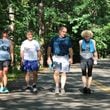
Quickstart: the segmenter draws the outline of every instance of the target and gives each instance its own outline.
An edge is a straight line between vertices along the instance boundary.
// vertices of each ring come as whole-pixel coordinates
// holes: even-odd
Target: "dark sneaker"
[[[32,87],[35,88],[36,88],[36,84],[33,84]]]
[[[33,92],[37,92],[38,90],[36,86],[36,85],[35,83],[32,87]]]
[[[24,89],[24,91],[28,92],[32,92],[32,87],[30,86],[26,86]]]
[[[87,87],[84,87],[83,89],[83,93],[86,94],[88,90]]]
[[[90,94],[91,94],[91,89],[89,88],[87,88],[87,93]]]

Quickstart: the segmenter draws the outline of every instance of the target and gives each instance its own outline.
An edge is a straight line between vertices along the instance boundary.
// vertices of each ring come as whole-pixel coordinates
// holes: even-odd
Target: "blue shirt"
[[[82,51],[88,51],[92,53],[95,52],[95,49],[92,39],[88,40],[90,41],[87,41],[84,39],[83,39],[81,47],[82,47]]]
[[[68,55],[69,53],[69,48],[72,48],[72,43],[70,37],[67,36],[63,37],[56,36],[52,38],[54,39],[51,40],[51,42],[49,46],[52,48],[52,52],[54,55],[65,56],[63,55]]]
[[[95,52],[95,50],[94,44],[91,38],[89,41],[87,41],[83,39],[82,41],[81,48],[81,54],[80,54],[82,59],[89,59],[93,57],[93,53]]]
[[[11,59],[10,54],[10,47],[11,43],[10,40],[6,39],[5,40],[1,39],[0,40],[0,61],[9,60]]]

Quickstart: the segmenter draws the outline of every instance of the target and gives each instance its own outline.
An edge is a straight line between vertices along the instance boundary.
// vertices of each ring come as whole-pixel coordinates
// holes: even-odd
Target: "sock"
[[[56,84],[56,88],[59,88],[59,84]]]
[[[61,89],[64,89],[65,85],[65,83],[66,81],[62,79],[61,82]]]

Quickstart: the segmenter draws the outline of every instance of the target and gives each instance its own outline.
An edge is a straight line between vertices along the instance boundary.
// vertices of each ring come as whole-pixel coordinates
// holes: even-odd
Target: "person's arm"
[[[40,62],[41,58],[41,51],[39,50],[37,50],[38,59]]]
[[[37,55],[37,59],[39,62],[40,64],[41,60],[41,54],[42,56],[41,51],[41,47],[39,42],[37,41],[35,41],[36,49]]]
[[[72,64],[73,62],[73,50],[72,45],[72,41],[71,37],[67,37],[69,38],[68,47],[69,45],[69,51],[68,49],[69,53],[69,63]]]
[[[22,42],[20,49],[20,53],[21,63],[22,64],[24,60],[24,47]]]
[[[13,42],[11,40],[10,51],[11,61],[11,65],[13,65],[14,59],[14,49]]]
[[[51,47],[49,46],[47,50],[47,62],[48,64],[52,63],[51,58]]]
[[[71,48],[69,48],[69,54],[70,58],[69,59],[69,63],[72,64],[73,62],[73,49]]]
[[[22,64],[24,60],[24,52],[22,51],[20,51],[21,63]]]
[[[81,50],[82,40],[80,40],[79,43],[79,51],[81,55]]]
[[[98,55],[96,47],[96,43],[94,39],[93,41],[95,49],[94,55],[93,58],[94,60],[98,60]]]
[[[51,60],[52,54],[52,49],[54,41],[54,38],[56,37],[52,38],[48,46],[47,51],[47,64],[50,65],[52,64],[52,58]]]
[[[43,66],[43,60],[41,50],[39,50],[41,49],[37,50],[37,56],[40,68],[41,67]]]

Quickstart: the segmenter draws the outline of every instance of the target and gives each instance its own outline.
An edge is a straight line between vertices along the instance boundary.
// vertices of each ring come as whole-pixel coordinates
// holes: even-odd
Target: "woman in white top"
[[[95,40],[92,39],[93,35],[92,31],[90,30],[86,30],[82,31],[81,35],[83,38],[83,39],[79,41],[80,50],[81,64],[82,76],[82,80],[84,88],[83,89],[83,93],[87,93],[90,94],[91,92],[90,85],[91,87],[92,79],[92,75],[93,63],[96,63],[97,59],[97,55],[96,46]],[[86,72],[86,69],[88,69],[88,72]]]
[[[11,40],[9,40],[8,36],[8,32],[7,31],[3,31],[2,34],[2,38],[0,40],[0,82],[1,80],[0,84],[1,88],[0,86],[0,93],[7,93],[10,91],[7,89],[8,77],[9,76],[7,76],[10,65],[11,64],[12,66],[14,58],[13,48],[13,44]]]

